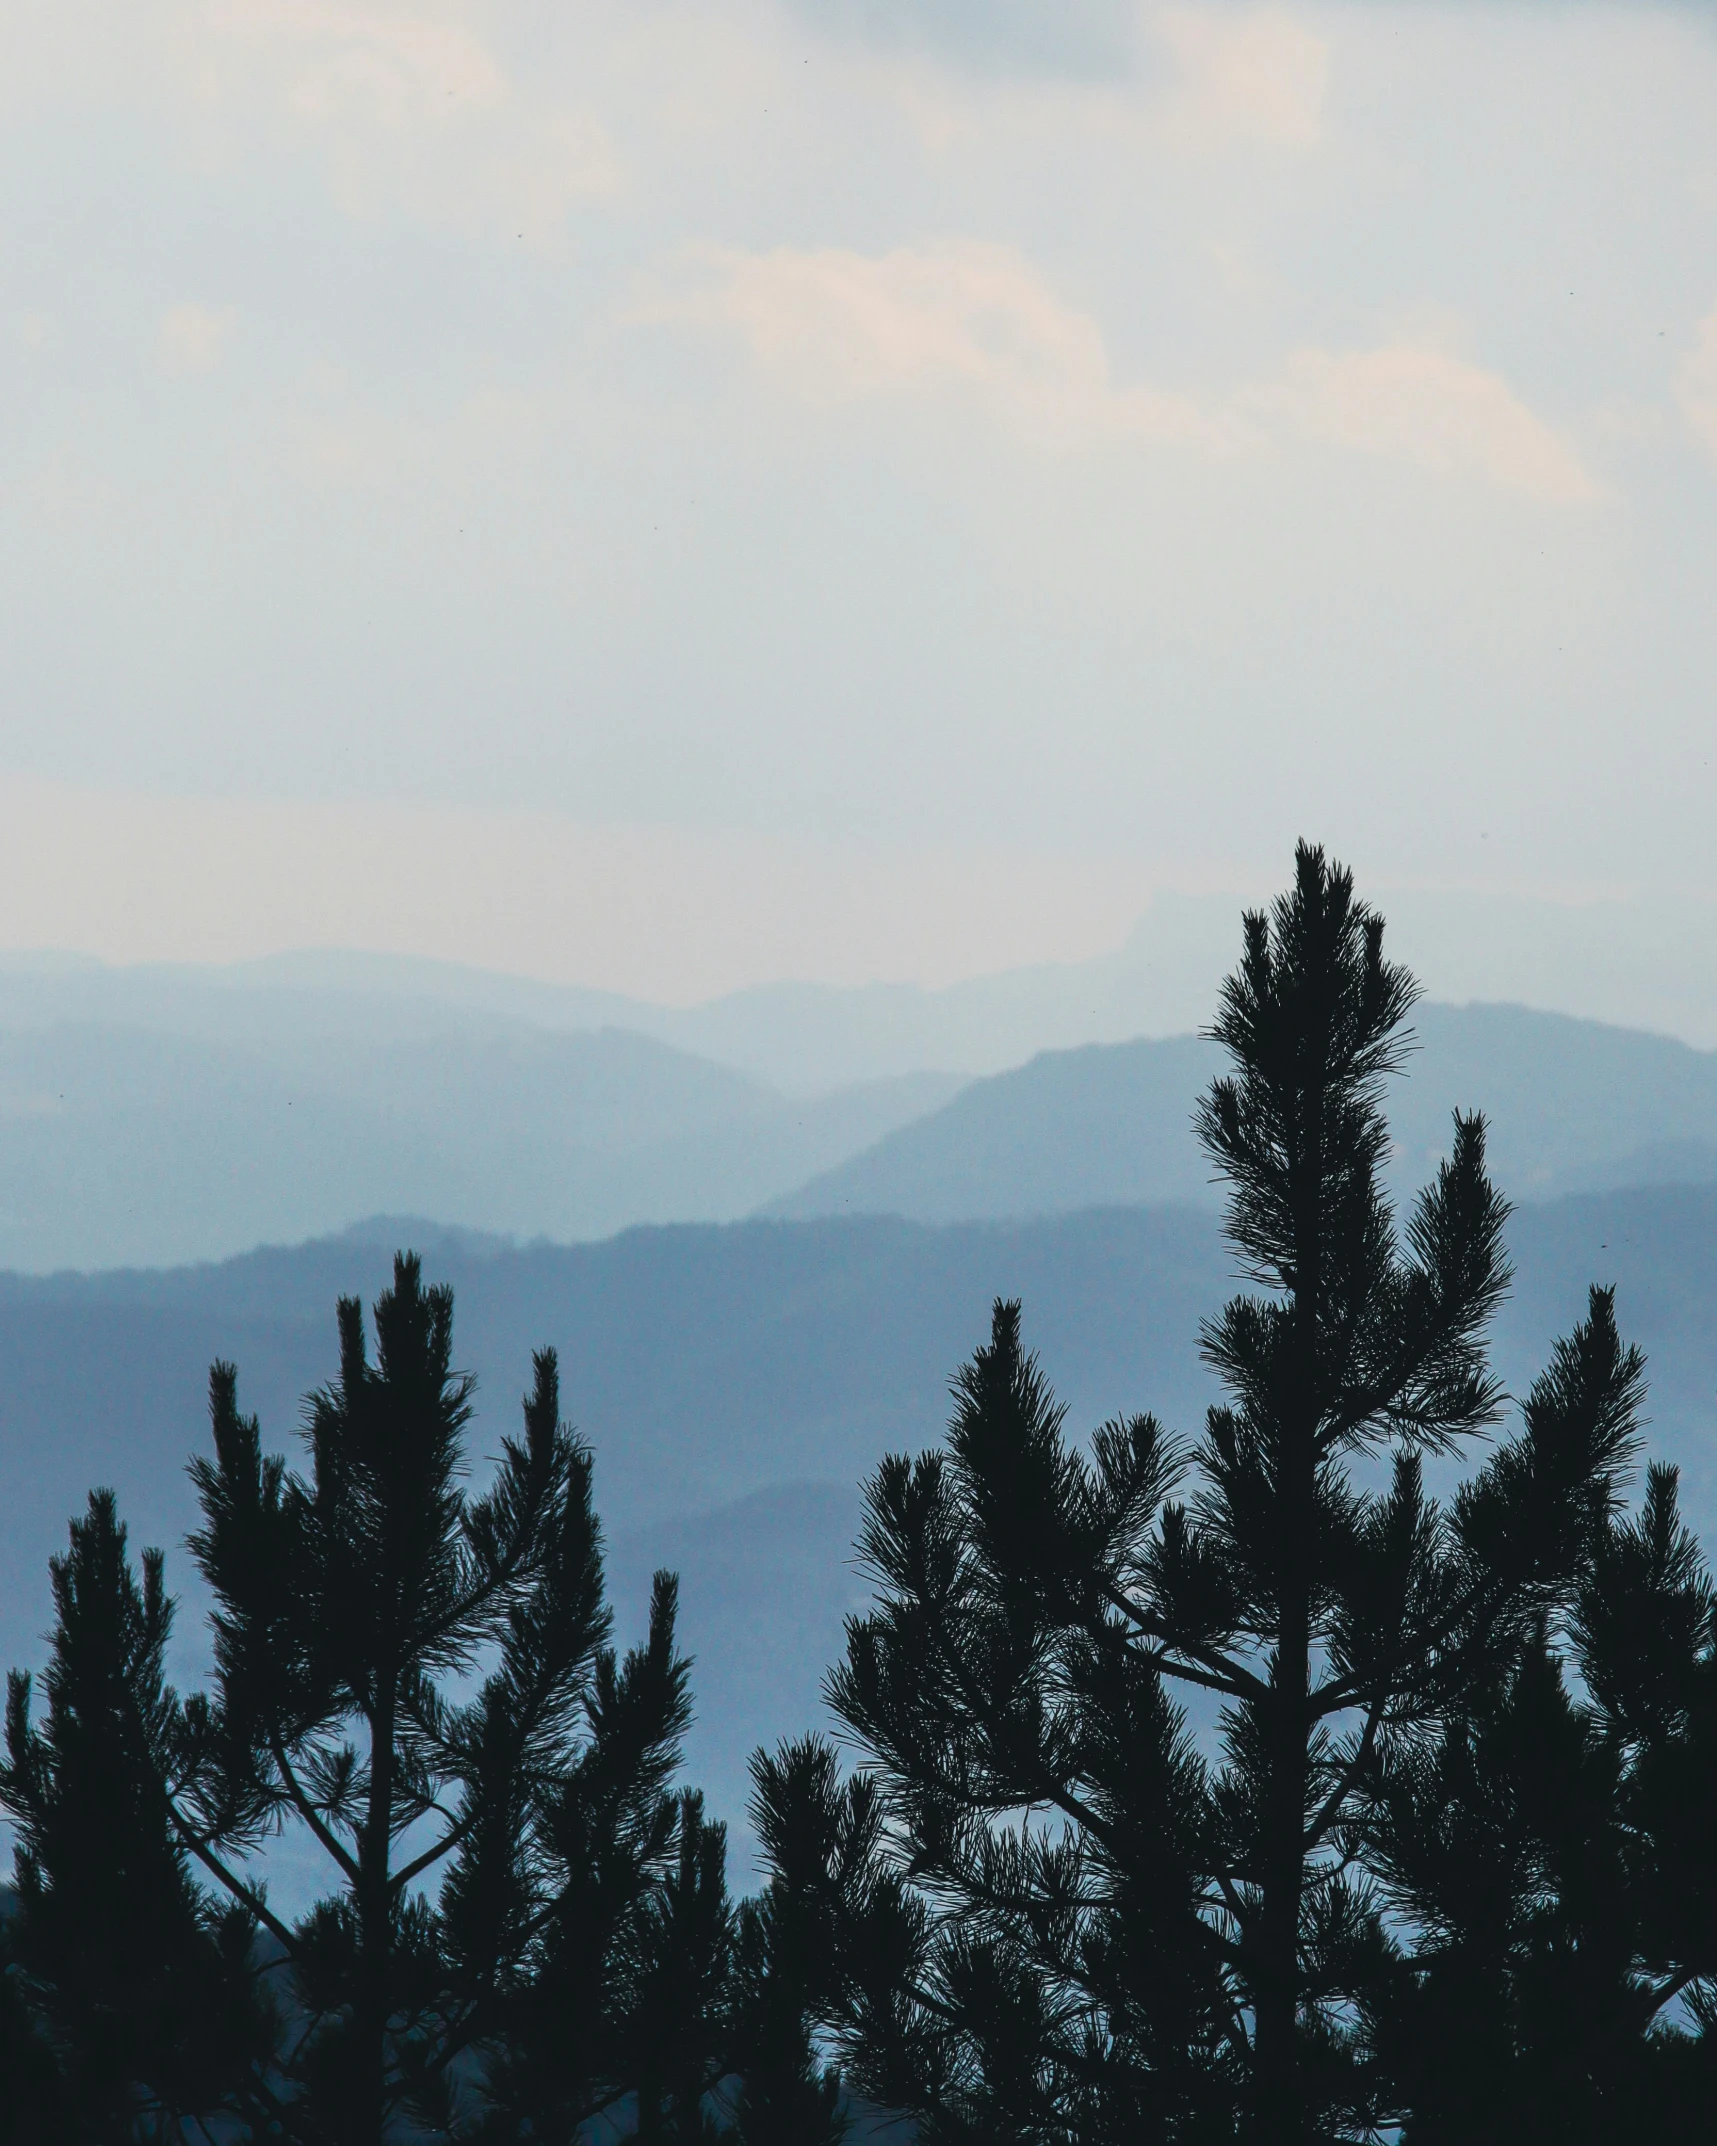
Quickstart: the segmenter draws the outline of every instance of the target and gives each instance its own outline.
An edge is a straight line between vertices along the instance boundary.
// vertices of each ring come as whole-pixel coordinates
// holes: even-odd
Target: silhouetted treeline
[[[19,1833],[0,2013],[1,2125],[41,2141],[164,2139],[574,2141],[599,2118],[647,2139],[817,2146],[841,2137],[854,2094],[907,2115],[938,2146],[1402,2140],[1408,2146],[1706,2140],[1717,2121],[1717,1592],[1661,1466],[1634,1498],[1645,1368],[1600,1287],[1503,1435],[1485,1328],[1509,1281],[1480,1118],[1456,1118],[1447,1161],[1403,1221],[1382,1194],[1385,1079],[1401,1066],[1414,990],[1344,872],[1302,848],[1292,889],[1247,931],[1214,1031],[1231,1059],[1198,1113],[1248,1287],[1201,1337],[1228,1396],[1192,1442],[1141,1414],[1075,1443],[1009,1303],[956,1383],[947,1445],[876,1470],[860,1549],[877,1589],[828,1685],[848,1754],[814,1735],[754,1761],[763,1891],[729,1898],[723,1828],[676,1779],[692,1697],[669,1574],[658,1575],[647,1641],[622,1659],[612,1646],[588,1453],[562,1423],[554,1354],[539,1353],[522,1423],[480,1496],[463,1488],[470,1389],[453,1371],[452,1301],[402,1255],[368,1338],[360,1305],[341,1303],[339,1376],[307,1404],[305,1473],[267,1456],[229,1365],[211,1374],[213,1453],[192,1462],[204,1520],[189,1546],[214,1596],[212,1688],[181,1698],[163,1679],[171,1608],[158,1552],[133,1565],[113,1499],[98,1491],[52,1568],[57,1622],[40,1690],[13,1676],[0,1788]],[[287,1826],[324,1858],[325,1896],[291,1922],[269,1904],[268,1857]]]

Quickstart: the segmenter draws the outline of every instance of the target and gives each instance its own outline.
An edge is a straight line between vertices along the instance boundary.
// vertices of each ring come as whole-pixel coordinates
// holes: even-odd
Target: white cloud
[[[1679,366],[1676,385],[1678,400],[1685,420],[1715,464],[1717,460],[1717,306],[1712,307],[1701,323],[1698,341]]]
[[[1281,381],[1253,391],[1248,399],[1259,413],[1341,447],[1408,461],[1436,474],[1479,478],[1495,488],[1551,506],[1575,506],[1598,498],[1600,488],[1573,446],[1527,406],[1499,374],[1440,348],[1401,342],[1360,350],[1301,349],[1289,358]]]
[[[1166,131],[1181,145],[1217,152],[1247,142],[1288,149],[1308,149],[1323,137],[1330,65],[1328,43],[1284,9],[1171,6],[1151,10],[1146,17],[1150,35],[1171,57],[1175,76],[1158,114]]]
[[[507,237],[550,238],[576,203],[612,195],[624,182],[624,167],[609,130],[565,79],[535,80],[515,73],[471,18],[486,11],[450,4],[344,6],[336,0],[215,0],[185,46],[200,101],[231,113],[258,103],[327,155],[341,203],[359,214],[397,203],[439,224],[493,226]]]
[[[902,389],[968,397],[1030,435],[1065,441],[1121,434],[1160,441],[1213,439],[1211,424],[1190,399],[1146,387],[1116,385],[1102,331],[1094,318],[1061,300],[1034,266],[1011,247],[973,240],[905,246],[873,258],[845,249],[709,250],[691,262],[692,272],[643,292],[632,317],[701,325],[736,333],[756,360],[810,401],[825,406]]]
[[[1440,347],[1408,339],[1355,350],[1300,349],[1275,374],[1228,392],[1198,397],[1163,385],[1118,379],[1100,322],[1060,297],[1042,272],[1013,248],[971,240],[899,247],[877,257],[839,249],[711,250],[639,299],[634,317],[696,324],[737,335],[757,363],[815,406],[916,391],[963,399],[1034,443],[1060,446],[1098,441],[1188,445],[1224,455],[1298,438],[1409,463],[1453,479],[1472,480],[1555,507],[1596,499],[1600,489],[1575,450],[1494,372]]]
[[[448,103],[495,107],[506,101],[510,86],[500,61],[471,28],[415,6],[344,6],[321,0],[217,0],[209,12],[210,27],[222,38],[271,52],[283,101],[303,117],[319,122],[356,119],[395,128],[446,121]]]
[[[170,308],[162,315],[157,332],[157,353],[164,370],[175,373],[200,373],[212,370],[222,359],[236,319],[232,308],[215,308],[196,303],[183,303]]]

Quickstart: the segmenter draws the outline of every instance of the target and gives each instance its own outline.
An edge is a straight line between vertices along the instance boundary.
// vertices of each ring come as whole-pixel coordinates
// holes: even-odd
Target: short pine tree
[[[836,2074],[823,2060],[816,2042],[817,2023],[829,2009],[831,1940],[826,1903],[796,1875],[807,1866],[819,1876],[827,1869],[831,1844],[825,1837],[796,1841],[788,1832],[796,1819],[818,1820],[833,1804],[835,1787],[832,1753],[809,1738],[772,1760],[759,1753],[751,1763],[754,1785],[751,1813],[761,1847],[776,1875],[760,1895],[742,1905],[736,1943],[735,2054],[742,2073],[733,2112],[741,2146],[838,2146],[849,2128]],[[800,1784],[783,1793],[782,1774],[801,1775],[810,1770],[811,1793]]]
[[[16,1917],[0,1927],[0,2080],[5,2082],[0,2097],[0,2146],[69,2146],[87,2133],[74,2104],[73,2089],[39,2012],[40,1990],[31,1991],[18,1946]]]
[[[1414,1947],[1377,2025],[1402,2082],[1406,2146],[1624,2146],[1635,2138],[1687,2143],[1709,2136],[1717,2111],[1717,1854],[1709,1819],[1717,1774],[1717,1596],[1702,1555],[1680,1519],[1674,1470],[1654,1466],[1639,1514],[1611,1519],[1578,1584],[1464,1693],[1431,1739],[1402,1749],[1378,1776],[1366,1853]],[[1608,1322],[1608,1298],[1594,1300],[1593,1324]]]
[[[473,1500],[460,1487],[471,1385],[452,1371],[452,1293],[423,1287],[417,1260],[403,1255],[375,1311],[377,1361],[370,1362],[359,1303],[340,1303],[340,1378],[310,1401],[308,1478],[263,1455],[256,1421],[239,1414],[232,1370],[217,1365],[211,1384],[215,1458],[193,1464],[205,1520],[191,1547],[214,1593],[218,1692],[184,1814],[211,1874],[273,1931],[308,2019],[293,2066],[308,2119],[332,2135],[376,2146],[402,2108],[433,2130],[454,2127],[462,2061],[516,2044],[536,1984],[570,1958],[589,2009],[563,2026],[577,2063],[560,2063],[553,2114],[578,2123],[639,2082],[626,2074],[641,2031],[624,1998],[652,2005],[658,2038],[682,2033],[675,2002],[702,2003],[701,1991],[629,1972],[641,1948],[673,1953],[658,1931],[687,1853],[707,1888],[722,1843],[665,1793],[689,1712],[686,1663],[674,1652],[675,1583],[658,1574],[647,1642],[620,1663],[611,1651],[588,1454],[561,1422],[554,1353],[539,1352],[521,1440],[505,1440],[491,1488]],[[294,1929],[276,1919],[232,1856],[290,1818],[308,1830],[329,1864],[333,1893]],[[521,2132],[536,2114],[501,2054],[488,2106],[491,2133]]]
[[[241,2108],[265,2118],[271,2113],[265,2081],[275,2022],[249,1971],[253,1921],[245,1909],[216,1903],[193,1881],[169,1799],[179,1760],[181,1710],[162,1670],[172,1620],[159,1552],[145,1552],[140,1583],[111,1492],[97,1491],[51,1571],[57,1622],[42,1687],[46,1715],[32,1719],[32,1679],[15,1672],[10,1682],[0,1794],[17,1827],[18,1911],[7,1935],[20,2076],[9,2079],[7,2117],[21,2137],[104,2140],[161,2135],[212,2107]]]
[[[1399,1232],[1378,1179],[1387,1144],[1382,1081],[1400,1062],[1412,980],[1382,957],[1382,923],[1355,900],[1350,876],[1303,846],[1290,894],[1246,922],[1244,961],[1224,988],[1215,1032],[1234,1062],[1201,1109],[1197,1129],[1229,1189],[1227,1234],[1257,1292],[1233,1300],[1202,1341],[1229,1394],[1189,1453],[1148,1416],[1110,1422],[1081,1452],[1021,1336],[1017,1306],[997,1305],[990,1342],[959,1377],[947,1451],[885,1462],[870,1486],[862,1550],[881,1587],[878,1609],[853,1623],[831,1698],[872,1769],[845,1788],[790,1753],[764,1771],[786,1886],[822,1906],[830,1936],[828,2017],[865,2092],[919,2113],[933,2140],[1042,2142],[1253,2139],[1279,2146],[1370,2135],[1401,2112],[1369,2027],[1401,1967],[1379,1898],[1353,1859],[1378,1773],[1512,1649],[1590,1556],[1627,1448],[1630,1358],[1588,1330],[1540,1406],[1449,1509],[1426,1496],[1421,1458],[1457,1452],[1499,1409],[1482,1337],[1506,1283],[1502,1203],[1484,1173],[1482,1123],[1457,1117],[1451,1153]],[[1187,1704],[1215,1713],[1216,1750],[1193,1737]]]
[[[387,2137],[561,2138],[636,2093],[645,2137],[700,2138],[710,2091],[727,2071],[733,1919],[724,1884],[724,1831],[669,1787],[689,1713],[688,1666],[674,1649],[675,1583],[658,1573],[646,1642],[620,1660],[611,1646],[588,1452],[560,1421],[555,1356],[539,1353],[520,1440],[506,1439],[489,1489],[473,1498],[461,1486],[471,1387],[453,1372],[451,1293],[423,1287],[417,1260],[403,1256],[375,1309],[376,1361],[356,1301],[339,1305],[340,1377],[308,1404],[309,1473],[267,1456],[227,1364],[210,1374],[215,1455],[192,1464],[204,1520],[191,1545],[214,1595],[215,1692],[181,1702],[161,1677],[170,1614],[159,1553],[147,1553],[139,1586],[110,1497],[99,1493],[53,1573],[59,1614],[43,1724],[32,1723],[29,1679],[13,1679],[2,1792],[20,1825],[18,1951],[26,1976],[21,2048],[58,2052],[90,2139],[129,2140],[140,2126],[221,2117],[255,2137],[374,2146]],[[325,1858],[331,1890],[296,1923],[275,1912],[263,1881],[271,1842],[286,1824],[301,1827]]]

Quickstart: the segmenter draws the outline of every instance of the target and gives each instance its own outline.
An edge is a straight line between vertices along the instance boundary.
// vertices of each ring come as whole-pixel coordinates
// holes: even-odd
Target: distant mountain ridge
[[[1092,958],[1008,969],[933,987],[900,982],[842,986],[788,981],[748,986],[691,1006],[669,1006],[390,957],[319,954],[278,956],[246,968],[258,977],[364,977],[373,989],[388,975],[431,998],[461,992],[539,1023],[626,1026],[796,1090],[813,1090],[927,1067],[977,1076],[1001,1071],[1045,1050],[1190,1032],[1209,1024],[1219,983],[1241,953],[1241,894],[1158,891],[1121,944]],[[1365,887],[1388,920],[1390,955],[1407,962],[1435,1001],[1514,1004],[1677,1036],[1705,1048],[1717,1047],[1717,901],[1676,894],[1598,895],[1562,900],[1471,890]]]
[[[0,1265],[31,1269],[171,1264],[330,1235],[372,1213],[434,1214],[440,1223],[522,1240],[591,1241],[641,1223],[884,1212],[939,1222],[1213,1197],[1188,1124],[1217,1054],[1188,1035],[1081,1044],[969,1083],[952,1071],[911,1072],[794,1094],[735,1063],[629,1028],[576,1025],[627,1002],[388,958],[314,956],[215,972],[0,963]],[[1610,1184],[1707,1180],[1717,1174],[1717,1058],[1669,1039],[1512,1006],[1421,1006],[1413,1078],[1393,1085],[1399,1185],[1416,1185],[1445,1146],[1454,1104],[1487,1110],[1499,1173],[1524,1195]],[[811,994],[824,1043],[872,1065],[909,1035],[999,1050],[1030,994],[1018,975],[939,994]],[[715,1050],[756,1048],[794,992],[681,1010]],[[1052,980],[1068,1028],[1116,1019],[1126,993],[1079,1006],[1091,975],[1071,968]],[[1113,975],[1144,973],[1157,957],[1143,945]]]
[[[1101,1203],[1214,1202],[1209,1167],[1192,1133],[1193,1108],[1222,1064],[1216,1046],[1183,1036],[1044,1053],[1017,1070],[972,1083],[931,1114],[891,1131],[872,1147],[770,1204],[767,1212],[784,1218],[888,1212],[923,1221],[1062,1213]],[[1522,1198],[1625,1185],[1717,1181],[1717,1056],[1666,1038],[1518,1007],[1431,1005],[1414,1009],[1410,1077],[1388,1083],[1387,1102],[1396,1143],[1390,1174],[1402,1196],[1417,1188],[1447,1149],[1453,1110],[1480,1110],[1488,1121],[1493,1174]]]
[[[643,1221],[734,1219],[944,1099],[959,1082],[941,1074],[866,1083],[814,1097],[788,1098],[755,1078],[629,1031],[560,1032],[442,1016],[340,1028],[326,1004],[312,1003],[296,1026],[271,1007],[253,1029],[224,1034],[83,1020],[0,1030],[0,1264],[30,1269],[176,1263],[231,1255],[261,1242],[317,1238],[375,1211],[433,1212],[445,1223],[524,1238],[591,1239]]]
[[[114,968],[78,955],[0,954],[0,1027],[84,1019],[232,1038],[238,1025],[288,1036],[307,1023],[391,1034],[456,1020],[561,1031],[623,1028],[752,1075],[788,1093],[809,1094],[926,1069],[975,1077],[1003,1071],[1043,1051],[1196,1031],[1211,1020],[1220,981],[1239,955],[1242,897],[1233,893],[1195,895],[1159,890],[1122,944],[1092,958],[1005,969],[936,986],[897,982],[838,985],[789,980],[745,986],[687,1005],[484,970],[423,956],[331,949],[279,953],[219,967],[164,963]],[[1717,902],[1664,895],[1558,901],[1474,892],[1371,889],[1388,920],[1390,954],[1409,963],[1434,1000],[1528,1005],[1717,1045]]]

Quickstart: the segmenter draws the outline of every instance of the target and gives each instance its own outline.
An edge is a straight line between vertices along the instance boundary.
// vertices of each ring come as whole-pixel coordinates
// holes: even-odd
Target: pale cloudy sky
[[[1142,5],[1106,0],[0,0],[0,944],[212,959],[304,943],[399,947],[678,998],[775,975],[942,978],[1114,944],[1155,888],[1260,890],[1280,882],[1296,834],[1323,837],[1378,887],[1717,897],[1717,8],[1560,4]]]

